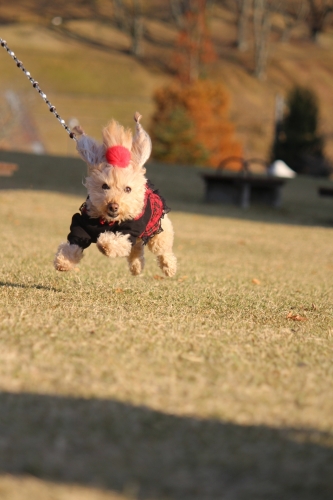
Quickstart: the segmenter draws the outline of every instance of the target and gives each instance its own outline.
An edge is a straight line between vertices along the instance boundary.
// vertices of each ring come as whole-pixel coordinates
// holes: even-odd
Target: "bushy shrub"
[[[234,127],[228,118],[229,98],[225,89],[221,84],[200,80],[187,85],[176,83],[164,87],[156,91],[154,97],[156,109],[152,119],[150,131],[153,142],[153,155],[156,159],[167,162],[186,163],[216,167],[225,159],[232,156],[242,156],[242,147],[236,138]],[[238,169],[240,164],[235,163],[233,168]]]

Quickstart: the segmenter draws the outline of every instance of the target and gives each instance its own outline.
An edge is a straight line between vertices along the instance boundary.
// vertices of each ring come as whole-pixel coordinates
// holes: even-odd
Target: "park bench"
[[[257,203],[269,205],[276,208],[281,205],[282,195],[282,191],[287,179],[279,177],[274,177],[267,174],[255,174],[251,172],[249,167],[251,163],[259,163],[264,165],[267,171],[267,164],[262,160],[256,159],[246,160],[236,157],[229,157],[220,163],[219,167],[212,173],[202,175],[205,185],[205,201],[210,202],[229,203],[238,205],[244,208],[248,208],[251,203]],[[242,166],[238,172],[226,171],[226,167],[232,163],[234,164],[237,162]]]
[[[0,162],[0,176],[8,177],[12,176],[15,171],[18,170],[18,165],[13,163]]]

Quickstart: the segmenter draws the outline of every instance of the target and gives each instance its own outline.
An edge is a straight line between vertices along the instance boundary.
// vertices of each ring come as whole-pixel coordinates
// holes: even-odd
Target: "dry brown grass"
[[[87,4],[81,12],[83,19],[67,23],[66,28],[88,40],[106,45],[108,51],[67,37],[65,33],[57,32],[48,28],[51,17],[39,18],[31,17],[31,13],[37,14],[29,2],[22,2],[21,21],[38,22],[43,24],[15,24],[1,27],[1,34],[30,70],[66,120],[74,115],[89,132],[99,138],[100,130],[112,116],[126,124],[130,124],[133,112],[139,108],[147,125],[153,110],[152,93],[155,88],[169,81],[172,76],[165,71],[171,60],[174,50],[175,28],[162,20],[162,14],[148,19],[146,25],[148,35],[145,44],[145,58],[141,61],[136,61],[127,54],[129,43],[128,37],[101,21],[92,19]],[[313,88],[318,94],[321,107],[321,127],[327,139],[327,154],[333,159],[333,132],[331,120],[333,106],[332,89],[333,83],[332,32],[328,31],[321,36],[317,45],[311,43],[306,36],[306,30],[295,32],[291,43],[279,43],[276,31],[271,42],[267,79],[261,83],[252,76],[253,64],[253,49],[240,54],[235,47],[236,25],[235,15],[229,10],[217,8],[211,26],[219,57],[209,76],[224,83],[232,95],[231,116],[236,126],[239,137],[244,144],[246,156],[267,158],[273,135],[275,97],[277,93],[285,94],[293,84],[305,84]],[[0,57],[2,71],[0,77],[2,87],[17,90],[23,98],[48,152],[55,154],[73,154],[57,121],[47,113],[47,108],[16,68],[5,52],[1,50]],[[15,148],[27,150],[30,145],[18,143],[12,136],[8,145]],[[21,10],[17,7],[15,15]]]
[[[244,215],[240,208],[204,206],[189,189],[181,202],[175,184],[196,185],[196,172],[156,167],[155,175],[171,206],[187,207],[189,212],[171,212],[176,232],[175,250],[179,260],[179,272],[175,279],[162,279],[152,258],[148,256],[147,270],[142,278],[130,277],[124,260],[109,261],[93,248],[89,248],[78,273],[56,274],[51,265],[57,244],[65,238],[72,213],[81,205],[82,197],[47,191],[3,191],[0,200],[1,249],[0,318],[0,472],[0,492],[7,499],[51,498],[62,500],[111,498],[178,499],[330,499],[333,493],[332,470],[333,405],[332,382],[333,326],[331,293],[333,281],[332,227],[323,225],[324,206],[328,208],[331,200],[321,200],[301,178],[289,184],[282,212],[253,208]],[[66,178],[59,164],[58,178],[52,182],[59,192]],[[222,217],[199,214],[205,210],[226,215]],[[0,182],[12,183],[23,167],[12,177]]]

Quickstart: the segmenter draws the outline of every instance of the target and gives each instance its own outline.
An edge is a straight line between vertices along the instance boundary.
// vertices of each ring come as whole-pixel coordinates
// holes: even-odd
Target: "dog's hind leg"
[[[177,260],[172,250],[174,235],[173,227],[171,222],[167,215],[165,215],[161,222],[163,231],[152,238],[152,239],[148,241],[148,248],[153,254],[157,256],[157,261],[159,266],[163,272],[166,276],[171,277],[175,275],[177,268]]]
[[[144,258],[144,248],[142,240],[138,239],[136,243],[132,246],[131,252],[127,259],[128,259],[129,268],[132,275],[139,275],[143,270],[145,261]]]

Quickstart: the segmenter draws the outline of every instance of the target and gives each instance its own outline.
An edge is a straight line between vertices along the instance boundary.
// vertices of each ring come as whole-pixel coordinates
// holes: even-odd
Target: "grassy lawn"
[[[79,270],[70,274],[55,273],[51,263],[58,244],[66,238],[71,217],[85,197],[80,184],[84,169],[83,163],[50,158],[16,155],[20,170],[11,178],[0,178],[1,271],[0,284],[0,498],[13,500],[134,499],[235,499],[331,499],[333,495],[333,310],[331,293],[333,284],[332,217],[333,200],[319,199],[316,192],[317,181],[299,178],[287,184],[283,209],[276,211],[256,206],[245,212],[235,207],[207,205],[202,202],[202,185],[196,170],[151,164],[147,171],[175,210],[170,214],[176,230],[175,250],[179,260],[179,272],[174,279],[163,279],[151,255],[147,255],[146,273],[137,279],[129,275],[125,260],[107,260],[93,247],[88,249]]]

